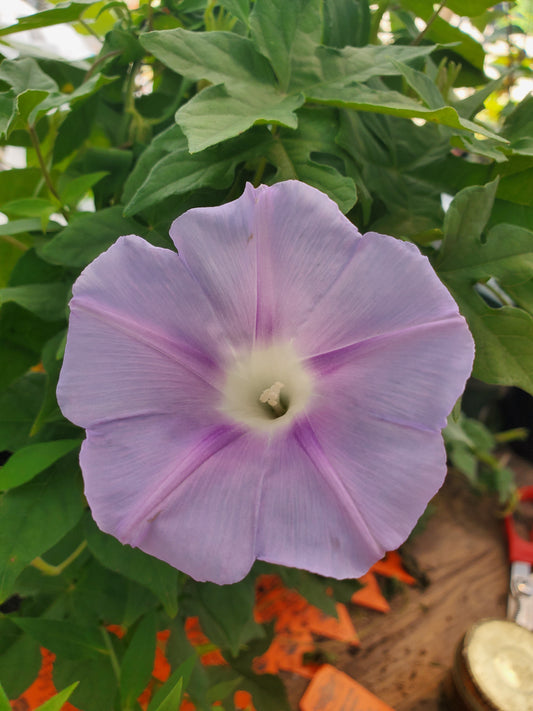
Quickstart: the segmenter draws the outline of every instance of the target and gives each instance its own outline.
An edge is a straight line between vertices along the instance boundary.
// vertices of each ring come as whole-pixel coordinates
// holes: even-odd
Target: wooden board
[[[347,673],[397,711],[439,711],[440,686],[451,665],[455,647],[468,627],[479,619],[487,617],[505,617],[509,571],[503,525],[494,502],[471,491],[461,475],[451,471],[444,486],[432,503],[433,511],[425,529],[404,546],[405,553],[427,578],[427,587],[414,589],[403,586],[391,601],[391,613],[385,614],[352,607],[352,617],[361,642],[360,648],[348,650],[341,642],[325,641],[319,644],[337,668]],[[291,704],[295,710],[308,682],[293,675],[284,674]],[[533,467],[515,457],[511,463],[521,484],[533,484]]]

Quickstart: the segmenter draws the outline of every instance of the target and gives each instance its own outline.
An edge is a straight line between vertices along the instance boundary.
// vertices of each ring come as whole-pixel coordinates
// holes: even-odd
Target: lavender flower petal
[[[340,476],[336,464],[331,462],[308,422],[301,420],[291,433],[274,441],[269,451],[268,472],[265,476],[260,508],[257,538],[257,558],[271,562],[302,568],[325,575],[340,578],[361,576],[377,560],[382,557],[386,549],[374,536],[363,516],[364,508],[351,496]]]
[[[352,345],[369,338],[399,331],[419,324],[442,320],[452,316],[458,317],[458,306],[440,281],[427,260],[413,244],[400,241],[389,236],[375,233],[366,233],[352,259],[326,296],[318,303],[308,319],[296,332],[295,338],[308,355],[316,355]],[[469,371],[470,365],[467,361],[465,365],[465,378]]]
[[[335,390],[329,407],[316,408],[310,418],[312,428],[330,465],[338,474],[351,500],[355,502],[375,540],[385,549],[391,550],[403,543],[430,500],[442,485],[446,472],[446,455],[441,433],[421,426],[417,428],[393,423],[370,414],[361,408],[346,386]]]
[[[85,269],[75,285],[64,365],[58,385],[58,400],[65,415],[78,425],[85,427],[118,418],[167,413],[183,418],[186,429],[214,419],[212,404],[221,382],[221,372],[214,358],[219,341],[217,321],[212,318],[210,307],[174,252],[153,247],[137,236],[123,238]]]

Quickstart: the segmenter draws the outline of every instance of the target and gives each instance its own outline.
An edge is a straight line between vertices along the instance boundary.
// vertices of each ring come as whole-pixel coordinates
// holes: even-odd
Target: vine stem
[[[32,566],[39,570],[44,574],[50,576],[56,576],[61,574],[65,568],[69,566],[83,551],[87,545],[87,541],[83,541],[63,562],[57,565],[49,564],[40,557],[35,558],[31,563]]]
[[[266,157],[262,156],[260,160],[255,173],[253,180],[253,185],[256,189],[260,184],[263,176],[267,161]]]
[[[109,654],[112,667],[117,680],[120,685],[121,672],[119,663],[112,643],[108,631],[103,627],[100,628],[103,637],[106,648]]]
[[[443,0],[431,16],[428,21],[425,27],[411,43],[412,46],[416,46],[420,44],[421,41],[433,23],[439,15],[441,11],[445,6],[448,0]]]
[[[26,251],[30,248],[20,241],[10,235],[0,235],[0,239],[10,244],[18,249],[22,251]]]
[[[122,53],[122,49],[114,50],[108,52],[97,59],[93,63],[86,73],[84,77],[84,82],[88,80],[92,75],[97,68],[108,59],[109,59]]]
[[[33,125],[28,124],[28,129],[33,147],[36,153],[43,177],[48,188],[53,197],[56,199],[60,206],[60,212],[67,221],[68,219],[68,214],[62,205],[61,199],[55,187],[41,151],[39,140],[37,134]]]

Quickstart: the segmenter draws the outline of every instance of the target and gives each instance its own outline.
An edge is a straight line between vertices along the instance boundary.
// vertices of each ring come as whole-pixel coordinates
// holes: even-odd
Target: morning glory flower
[[[255,559],[302,568],[336,578],[359,577],[388,550],[402,544],[444,479],[446,466],[441,430],[472,369],[473,341],[454,301],[416,246],[375,232],[362,235],[325,194],[295,180],[257,188],[248,185],[242,197],[224,206],[192,209],[173,222],[170,234],[179,253],[153,246],[135,235],[124,236],[85,269],[74,286],[65,359],[58,387],[58,400],[65,415],[87,431],[80,458],[88,501],[97,525],[124,543],[136,546],[198,579],[230,584],[246,575]]]

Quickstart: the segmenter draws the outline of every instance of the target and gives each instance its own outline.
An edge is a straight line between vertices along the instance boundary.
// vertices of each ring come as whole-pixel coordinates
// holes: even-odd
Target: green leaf
[[[155,613],[149,613],[139,623],[127,648],[122,660],[120,682],[120,694],[123,707],[130,708],[134,701],[142,692],[150,680],[152,674],[156,645],[156,634],[157,630]]]
[[[370,31],[370,12],[368,0],[325,0],[324,5],[324,45],[341,49],[347,45],[361,47],[369,43]]]
[[[182,694],[183,684],[183,680],[180,676],[175,680],[173,674],[172,680],[174,682],[170,688],[165,690],[168,692],[163,700],[156,706],[154,706],[154,711],[174,711],[174,709],[178,709],[180,705]]]
[[[338,130],[338,121],[336,116],[330,109],[302,109],[299,115],[299,126],[296,131],[280,130],[273,140],[267,153],[268,158],[277,168],[276,179],[281,180],[297,178],[323,191],[336,201],[342,211],[346,213],[353,207],[357,199],[357,194],[353,178],[346,175],[345,154],[339,148],[335,141]],[[330,160],[329,164],[321,161]]]
[[[148,707],[148,711],[173,711],[179,707],[182,693],[187,687],[197,659],[196,655],[192,655],[178,667],[164,684],[153,696]]]
[[[35,711],[61,711],[64,705],[78,685],[79,683],[75,682],[62,691],[56,694],[38,707],[37,707]]]
[[[236,659],[227,658],[232,667],[242,678],[239,684],[239,688],[248,691],[252,696],[256,707],[262,711],[289,711],[290,707],[287,698],[287,694],[283,683],[279,677],[268,674],[255,675],[252,671],[253,658],[265,652],[263,641],[257,641],[248,645],[246,650]]]
[[[236,584],[221,586],[211,583],[191,583],[194,597],[199,607],[194,612],[199,615],[201,626],[205,633],[212,642],[223,649],[228,649],[233,656],[237,656],[241,647],[252,639],[263,636],[263,630],[254,620],[253,616],[254,594],[254,580],[250,577]]]
[[[248,25],[248,20],[250,9],[249,0],[219,0],[219,4],[232,14],[232,15],[238,19],[246,26]]]
[[[469,35],[437,16],[428,28],[425,34],[425,38],[442,45],[457,43],[452,49],[476,68],[482,71],[485,55],[482,46]],[[433,15],[434,11],[433,4],[424,0],[401,0],[401,5],[414,13],[427,23]],[[461,7],[468,5],[460,0],[455,0],[455,5]],[[458,10],[458,15],[467,14],[463,11]]]
[[[7,697],[2,686],[1,681],[0,683],[0,711],[12,711],[12,708],[8,698]]]
[[[117,206],[102,209],[94,213],[82,213],[49,242],[40,249],[39,253],[42,258],[51,263],[79,267],[84,267],[114,243],[121,235],[134,234],[145,230],[135,221],[122,217],[122,206]]]
[[[520,285],[533,277],[533,231],[513,225],[497,225],[490,230],[485,241],[481,242],[476,234],[474,225],[468,239],[463,239],[454,249],[450,240],[446,239],[443,246],[443,258],[438,264],[439,273],[445,276],[472,282],[479,281],[487,281],[492,275],[512,288],[513,284]],[[451,230],[444,233],[453,240],[454,234]],[[462,229],[469,229],[466,224]]]
[[[298,16],[302,11],[302,6],[307,4],[297,0],[288,3],[283,0],[256,0],[250,18],[250,27],[252,40],[263,56],[269,60],[276,74],[281,89],[285,91],[288,87],[291,70],[291,52],[298,21]]]
[[[231,138],[247,130],[256,123],[271,123],[293,128],[297,127],[297,117],[295,111],[305,102],[302,94],[291,96],[280,96],[273,90],[264,89],[258,92],[254,87],[249,91],[228,93],[227,89],[221,85],[207,87],[177,111],[176,120],[182,128],[188,139],[190,151],[194,153]],[[218,119],[213,121],[214,114]]]
[[[15,380],[27,372],[31,367],[39,362],[41,350],[47,340],[51,338],[58,329],[58,322],[45,322],[14,303],[4,305],[0,311],[0,391],[3,390]]]
[[[45,382],[45,375],[38,373],[32,373],[20,378],[0,393],[0,450],[14,451],[25,444],[31,428],[39,410],[43,395]]]
[[[0,29],[0,36],[9,34],[51,26],[75,21],[79,18],[85,9],[87,9],[87,4],[72,2],[74,3],[61,3],[54,8],[19,18],[16,24],[5,27]]]
[[[57,210],[57,206],[51,203],[50,201],[43,198],[19,198],[1,204],[2,211],[9,215],[22,216],[30,218],[35,217],[41,217],[44,213],[46,216],[45,228],[48,222],[48,218],[53,212]]]
[[[90,173],[74,178],[69,178],[65,187],[60,190],[60,197],[63,204],[70,205],[75,207],[78,203],[87,193],[91,188],[103,178],[108,175],[108,171],[98,171],[100,172]]]
[[[273,89],[274,75],[268,60],[259,53],[250,40],[229,32],[193,32],[179,28],[160,32],[149,32],[141,36],[141,42],[145,48],[172,70],[195,81],[205,79],[214,84],[227,84],[227,88],[248,90],[252,86],[258,85]]]
[[[0,195],[3,202],[7,202],[17,199],[27,197],[29,193],[33,195],[37,194],[39,184],[42,179],[42,175],[39,168],[32,167],[30,168],[20,168],[0,171]],[[33,229],[40,229],[38,226]]]
[[[374,210],[373,219],[370,225],[367,218],[364,224],[379,232],[401,237],[411,237],[424,232],[442,227],[443,214],[440,195],[443,189],[428,169],[450,153],[447,135],[442,135],[436,125],[428,124],[420,127],[397,118],[341,111],[339,132],[335,139],[359,169],[361,177],[355,176],[360,202],[366,197],[367,203],[372,200],[382,207],[380,211]]]
[[[483,14],[488,9],[494,6],[493,0],[448,0],[447,5],[451,10],[460,16],[477,17]]]
[[[405,63],[426,57],[433,51],[434,47],[430,46],[417,47],[394,45],[372,45],[363,47],[354,47],[348,46],[341,49],[321,46],[317,46],[311,56],[302,58],[302,66],[294,69],[291,83],[292,91],[303,91],[310,100],[316,92],[328,91],[331,96],[336,89],[349,91],[350,86],[360,84],[374,78],[386,76],[398,76],[400,72],[395,63],[399,61]]]
[[[178,590],[180,578],[180,573],[169,565],[157,559],[127,545],[123,545],[116,539],[100,531],[91,519],[87,517],[86,524],[86,535],[89,548],[98,561],[107,568],[120,573],[126,577],[145,586],[153,592],[163,604],[168,615],[172,617],[176,614],[178,607]]]
[[[515,385],[533,394],[533,317],[520,309],[506,306],[498,309],[493,309],[487,306],[480,296],[471,290],[455,286],[452,282],[447,282],[448,286],[459,302],[461,310],[468,322],[476,343],[476,358],[473,374],[480,379],[492,384]]]
[[[4,685],[4,689],[10,699],[15,699],[23,693],[35,680],[41,667],[42,659],[38,643],[28,635],[23,633],[5,616],[0,621],[0,678]]]
[[[75,460],[65,459],[53,465],[45,472],[27,484],[7,492],[0,497],[0,601],[4,600],[11,592],[17,575],[34,559],[42,554],[59,541],[80,519],[84,506],[80,481]]]
[[[90,658],[79,660],[71,660],[60,656],[55,660],[53,668],[53,681],[57,688],[79,681],[78,685],[70,698],[70,703],[83,711],[102,711],[114,708],[114,702],[117,692],[117,680],[114,674],[109,658],[100,656],[96,659]]]
[[[253,129],[242,136],[228,141],[221,145],[193,154],[189,152],[185,138],[178,127],[171,127],[154,141],[148,151],[145,159],[141,158],[132,176],[132,182],[146,170],[147,160],[163,152],[165,145],[175,148],[155,163],[143,182],[131,198],[125,209],[125,215],[132,215],[160,202],[171,195],[181,195],[203,187],[223,188],[231,184],[238,164],[260,156],[271,141],[271,136],[267,129]]]
[[[57,164],[70,155],[88,139],[96,119],[100,100],[100,96],[96,95],[79,102],[73,106],[59,127],[53,150],[53,163]]]
[[[533,120],[532,116],[533,106],[533,96],[528,96],[519,104],[518,104],[506,118],[502,129],[502,133],[510,142],[510,147],[514,152],[529,156],[533,156]]]
[[[85,627],[68,620],[54,620],[56,619],[14,617],[13,621],[25,632],[33,637],[43,646],[55,654],[69,659],[76,660],[95,658],[108,653],[100,631],[97,627]]]
[[[316,102],[363,111],[391,115],[406,118],[419,118],[456,129],[476,132],[505,144],[505,140],[485,128],[466,119],[461,118],[454,107],[448,106],[431,109],[398,92],[380,89],[374,89],[362,84],[325,84],[310,91],[308,99]]]
[[[22,286],[3,287],[0,291],[0,306],[5,303],[13,302],[35,314],[46,321],[57,321],[66,317],[67,303],[71,285],[66,283],[29,284]]]
[[[457,260],[461,260],[465,247],[470,252],[473,244],[476,251],[481,236],[490,216],[499,181],[494,181],[484,186],[474,186],[466,188],[457,194],[450,205],[446,214],[444,225],[444,239],[436,265],[438,271],[445,271],[452,266],[457,264]]]
[[[47,74],[42,70],[35,59],[28,57],[25,57],[13,60],[8,60],[4,59],[0,65],[0,80],[6,82],[13,90],[15,95],[20,95],[29,90],[41,91],[47,94],[59,91],[57,83]]]
[[[81,440],[59,440],[29,445],[15,452],[6,463],[0,469],[0,489],[5,490],[19,486],[25,483],[81,444]]]
[[[444,239],[435,265],[439,275],[457,300],[461,311],[467,320],[477,345],[473,375],[490,383],[518,386],[533,393],[533,316],[518,308],[510,306],[491,308],[473,287],[478,282],[487,282],[490,277],[501,278],[503,284],[518,285],[533,279],[533,233],[523,228],[501,225],[493,228],[483,243],[481,238],[491,212],[498,184],[495,180],[487,185],[466,188],[457,195],[449,207],[444,226]]]
[[[41,223],[40,219],[32,218],[24,219],[12,220],[4,224],[0,225],[0,237],[4,236],[8,236],[41,230]]]
[[[178,111],[176,119],[187,136],[191,152],[195,152],[245,131],[257,122],[278,123],[294,128],[296,124],[295,110],[304,103],[301,95],[288,96],[277,89],[274,74],[268,60],[257,51],[251,41],[235,34],[224,32],[198,33],[180,29],[147,33],[141,39],[144,46],[166,65],[175,71],[193,80],[205,79],[214,85],[204,89]]]

